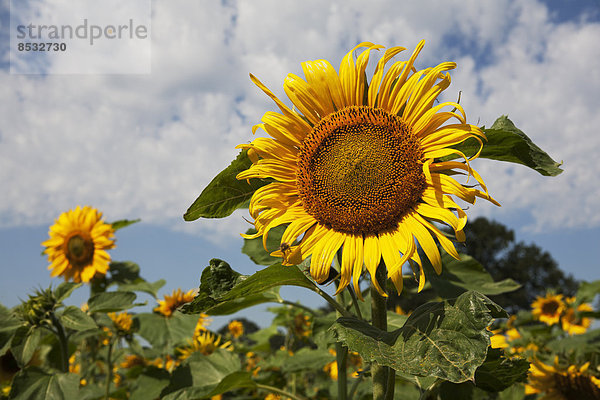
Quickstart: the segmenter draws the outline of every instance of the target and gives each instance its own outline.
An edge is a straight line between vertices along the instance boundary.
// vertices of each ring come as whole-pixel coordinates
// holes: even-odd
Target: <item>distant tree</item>
[[[523,287],[516,291],[492,297],[492,299],[512,313],[522,309],[529,309],[531,304],[536,297],[544,294],[549,289],[553,289],[557,292],[569,296],[574,295],[579,284],[571,275],[567,275],[559,268],[557,263],[550,254],[534,244],[526,244],[522,242],[515,242],[514,232],[498,222],[480,217],[468,223],[465,229],[466,241],[464,247],[458,249],[470,255],[481,263],[496,281],[511,277]]]

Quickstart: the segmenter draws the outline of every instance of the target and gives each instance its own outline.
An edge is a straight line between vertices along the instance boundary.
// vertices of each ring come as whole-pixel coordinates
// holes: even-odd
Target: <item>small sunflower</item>
[[[545,364],[537,359],[530,364],[529,377],[528,383],[525,386],[525,394],[544,394],[539,398],[542,400],[569,400],[573,399],[584,400],[591,400],[600,399],[600,379],[588,374],[589,362],[579,367],[572,365],[565,369],[560,367],[558,363],[558,357],[556,357],[553,366]]]
[[[540,321],[545,323],[548,325],[552,325],[558,323],[565,306],[563,299],[563,295],[560,294],[556,295],[548,292],[545,297],[538,296],[531,306],[533,316]]]
[[[199,352],[205,355],[209,355],[219,348],[228,350],[232,350],[232,345],[230,341],[221,343],[221,336],[215,335],[208,331],[204,331],[194,338],[188,346],[177,349],[180,354],[178,359],[184,360],[195,352]]]
[[[249,207],[257,233],[246,238],[263,237],[264,246],[270,229],[287,224],[279,249],[271,254],[283,258],[284,265],[294,265],[311,256],[310,273],[319,284],[327,279],[334,255],[342,248],[339,292],[352,281],[359,296],[359,281],[364,265],[372,278],[382,258],[398,293],[402,290],[402,266],[407,262],[419,267],[419,291],[425,284],[422,263],[416,248],[418,242],[439,275],[442,267],[436,240],[449,254],[458,259],[458,254],[452,242],[435,224],[440,222],[452,227],[456,240],[465,241],[466,213],[456,204],[451,195],[473,204],[477,197],[499,204],[489,195],[480,175],[470,167],[470,161],[478,156],[478,152],[470,158],[451,147],[470,139],[481,145],[486,136],[479,128],[466,123],[464,108],[454,102],[436,103],[437,96],[451,84],[448,72],[457,66],[454,62],[446,62],[432,68],[416,70],[413,64],[424,45],[422,40],[408,61],[398,61],[386,68],[391,59],[405,49],[401,47],[393,47],[385,51],[375,68],[373,78],[368,83],[365,72],[371,52],[384,47],[367,42],[357,45],[343,58],[338,73],[327,60],[308,61],[302,64],[306,81],[290,73],[284,81],[284,90],[296,109],[290,109],[251,74],[252,81],[275,101],[281,113],[265,112],[261,123],[252,129],[263,128],[272,138],[257,138],[251,143],[237,146],[247,150],[253,163],[250,168],[238,174],[237,179],[263,178],[273,180],[253,193]],[[461,184],[453,178],[458,175],[473,177],[482,190]],[[365,48],[355,60],[352,53],[359,48]],[[385,295],[375,279],[371,279],[377,290]]]
[[[88,206],[82,208],[78,206],[75,210],[71,210],[62,214],[49,229],[49,239],[40,244],[47,248],[43,251],[48,257],[52,277],[63,276],[65,281],[72,280],[76,282],[89,282],[96,274],[105,275],[109,268],[110,257],[106,250],[114,248],[114,232],[112,225],[104,223],[101,219],[103,214]]]
[[[112,321],[115,327],[119,333],[126,334],[130,333],[132,328],[133,322],[131,314],[124,312],[118,313],[112,312],[107,315]]]
[[[244,331],[244,327],[242,322],[237,320],[232,320],[228,325],[228,329],[233,338],[237,339],[239,337],[243,335]]]
[[[163,300],[158,301],[159,305],[153,310],[167,317],[171,317],[174,311],[178,309],[181,306],[193,300],[195,296],[195,291],[191,290],[184,294],[180,288],[173,291],[172,295],[165,295]]]
[[[578,317],[576,313],[588,311],[594,311],[590,304],[584,303],[581,304],[576,307],[574,306],[575,298],[567,298],[566,301],[569,306],[565,312],[561,319],[562,329],[570,335],[584,334],[592,323],[592,319],[585,317]]]

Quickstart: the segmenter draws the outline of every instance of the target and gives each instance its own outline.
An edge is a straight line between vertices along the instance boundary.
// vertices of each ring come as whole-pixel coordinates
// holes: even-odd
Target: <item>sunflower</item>
[[[589,362],[579,367],[572,365],[565,369],[558,366],[558,357],[556,357],[553,366],[545,364],[537,359],[530,364],[529,377],[528,383],[525,386],[525,395],[544,393],[540,399],[549,400],[568,400],[572,399],[587,400],[600,399],[600,379],[588,374]]]
[[[125,334],[131,333],[130,332],[133,324],[132,315],[124,311],[120,313],[111,312],[107,314],[112,321],[114,325],[118,332]]]
[[[558,323],[565,306],[563,299],[563,295],[555,295],[551,293],[547,293],[545,297],[538,296],[531,306],[533,316],[540,321],[545,323],[548,325],[552,325]]]
[[[234,339],[236,339],[244,334],[244,327],[242,322],[237,320],[233,320],[228,324],[228,328],[229,332]]]
[[[106,250],[114,248],[114,232],[112,225],[104,223],[101,219],[103,214],[88,206],[82,208],[78,206],[75,210],[62,213],[49,230],[49,239],[40,244],[47,248],[43,251],[48,257],[52,277],[63,276],[65,281],[72,280],[76,282],[88,282],[96,275],[105,275],[109,268],[110,257]]]
[[[249,208],[257,233],[246,238],[262,237],[265,248],[268,231],[277,226],[287,224],[279,249],[271,254],[283,258],[284,265],[295,265],[312,255],[309,272],[319,284],[327,279],[334,255],[342,247],[339,292],[352,281],[356,291],[360,295],[358,283],[364,264],[372,278],[382,258],[398,293],[402,291],[402,266],[409,260],[414,267],[419,266],[419,291],[425,286],[424,274],[416,243],[421,246],[437,272],[441,273],[442,263],[436,241],[455,258],[459,257],[452,241],[434,223],[443,223],[453,228],[455,240],[464,241],[465,212],[456,204],[451,195],[473,204],[478,196],[498,205],[490,196],[482,179],[468,162],[479,155],[479,151],[470,158],[452,147],[469,139],[482,146],[485,135],[478,127],[467,124],[464,109],[454,101],[435,104],[437,98],[450,84],[449,71],[457,66],[452,61],[417,71],[413,65],[424,44],[422,40],[408,60],[395,62],[385,70],[391,59],[405,49],[401,47],[393,47],[385,51],[375,68],[373,78],[368,83],[365,72],[371,52],[384,47],[367,42],[359,44],[343,58],[338,73],[327,60],[308,61],[302,64],[306,81],[290,73],[285,80],[283,88],[296,109],[290,109],[251,74],[251,80],[276,103],[281,113],[267,112],[253,129],[263,128],[272,138],[257,138],[251,143],[237,146],[247,150],[253,165],[237,175],[238,179],[262,178],[273,181],[253,193]],[[460,184],[453,178],[458,174],[473,177],[483,190]],[[352,53],[359,48],[365,48],[355,60]],[[377,290],[384,294],[376,279],[371,279]]]
[[[195,352],[199,352],[205,355],[210,355],[218,348],[229,350],[232,351],[232,345],[230,341],[221,343],[221,336],[218,336],[208,331],[204,331],[197,336],[196,335],[188,346],[177,349],[180,354],[178,359],[184,360],[190,356]]]
[[[186,293],[183,293],[180,288],[173,291],[172,295],[165,295],[163,300],[158,301],[159,305],[153,310],[167,317],[171,317],[174,311],[184,304],[190,302],[194,299],[195,295],[195,291],[191,290]]]
[[[570,306],[565,312],[561,319],[562,329],[570,335],[582,334],[585,333],[591,324],[591,319],[586,317],[578,317],[576,313],[588,311],[593,311],[593,309],[588,303],[582,303],[576,307],[574,306],[575,298],[567,298],[566,302]]]

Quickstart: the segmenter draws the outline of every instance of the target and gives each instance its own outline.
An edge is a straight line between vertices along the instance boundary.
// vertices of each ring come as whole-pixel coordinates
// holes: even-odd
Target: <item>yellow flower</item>
[[[591,319],[586,317],[577,317],[576,313],[586,311],[593,311],[593,308],[589,304],[585,303],[581,304],[575,308],[572,304],[575,302],[575,298],[570,298],[566,300],[570,306],[565,312],[561,319],[562,329],[570,335],[574,335],[581,334],[585,333],[591,324]]]
[[[65,281],[72,280],[76,282],[88,282],[96,275],[105,275],[109,268],[110,255],[105,251],[114,247],[114,232],[112,225],[104,223],[101,219],[102,214],[95,209],[88,206],[82,208],[78,206],[75,210],[62,213],[49,230],[49,239],[40,244],[47,248],[43,251],[47,256],[50,263],[51,277],[63,276]]]
[[[119,368],[124,369],[128,369],[137,366],[142,366],[146,365],[146,361],[144,358],[137,355],[131,354],[127,354],[125,357],[124,361],[123,361],[119,364]]]
[[[158,301],[159,305],[153,310],[162,314],[166,317],[170,317],[176,309],[185,304],[193,300],[195,291],[191,290],[186,293],[184,293],[179,289],[174,290],[172,295],[165,295],[163,300]]]
[[[558,357],[556,357],[553,366],[547,365],[538,360],[534,360],[530,365],[529,376],[528,382],[525,386],[525,395],[543,393],[543,396],[539,399],[552,400],[591,399],[600,399],[600,380],[586,373],[589,366],[589,362],[579,367],[571,365],[566,369],[559,367],[558,362]]]
[[[277,394],[269,393],[265,398],[265,400],[281,400],[281,396]]]
[[[295,315],[293,324],[294,324],[293,328],[293,332],[299,337],[309,337],[312,331],[311,327],[310,316],[300,313]]]
[[[112,321],[114,325],[117,329],[119,331],[126,334],[130,332],[132,327],[133,322],[131,315],[126,312],[122,312],[118,314],[113,312],[107,314]]]
[[[244,331],[243,323],[237,320],[232,320],[228,325],[228,329],[233,338],[237,338],[243,335]]]
[[[194,333],[194,337],[197,337],[201,332],[206,331],[206,327],[212,322],[212,320],[207,314],[203,313],[201,313],[200,315],[199,313],[199,318],[195,327]]]
[[[338,379],[338,368],[337,363],[336,361],[332,361],[325,365],[323,369],[330,377],[333,381]]]
[[[221,344],[221,337],[215,335],[208,331],[204,331],[194,338],[188,346],[176,349],[180,352],[179,360],[184,360],[190,356],[195,352],[200,352],[205,355],[210,355],[218,348],[229,350],[232,351],[232,346],[230,340]]]
[[[501,330],[495,330],[491,331],[493,334],[490,338],[490,347],[492,348],[496,348],[500,349],[509,347],[509,345],[507,342],[507,337],[502,334]]]
[[[310,270],[312,277],[320,283],[327,279],[332,261],[338,250],[342,248],[339,292],[352,281],[359,296],[359,281],[364,263],[372,278],[382,258],[398,292],[402,291],[402,266],[408,261],[419,266],[419,291],[425,286],[424,274],[415,239],[431,262],[437,273],[441,273],[441,259],[436,241],[455,258],[459,257],[452,242],[433,222],[442,222],[451,227],[457,240],[464,241],[465,213],[451,195],[473,204],[478,196],[497,204],[489,195],[482,179],[470,166],[469,161],[477,157],[479,151],[469,159],[461,152],[450,147],[469,139],[481,145],[486,136],[478,127],[467,124],[463,108],[455,102],[436,103],[437,96],[450,85],[449,71],[457,66],[452,62],[417,71],[413,65],[424,44],[422,40],[408,61],[396,61],[385,71],[386,64],[405,48],[395,47],[386,50],[375,68],[373,78],[368,83],[365,74],[370,52],[384,47],[365,42],[352,49],[343,59],[338,73],[327,60],[308,61],[302,64],[306,81],[290,73],[285,80],[284,90],[296,109],[290,109],[251,74],[252,81],[275,101],[281,113],[265,112],[261,123],[252,129],[262,128],[273,138],[257,138],[251,143],[237,146],[247,150],[253,166],[237,175],[238,179],[260,178],[273,180],[253,193],[249,207],[257,233],[246,238],[263,237],[264,245],[270,229],[288,223],[279,249],[271,254],[282,258],[285,265],[297,264],[312,255]],[[475,182],[464,185],[453,179],[458,175],[473,177]],[[353,53],[358,48],[365,48],[354,61]],[[480,185],[483,191],[473,188],[472,183]],[[372,279],[381,294],[384,290]],[[454,117],[455,123],[445,124]]]
[[[559,294],[555,295],[549,292],[545,297],[538,296],[532,304],[532,313],[534,317],[540,321],[545,323],[548,325],[552,325],[558,323],[561,315],[565,307],[563,300],[562,301],[563,296]]]

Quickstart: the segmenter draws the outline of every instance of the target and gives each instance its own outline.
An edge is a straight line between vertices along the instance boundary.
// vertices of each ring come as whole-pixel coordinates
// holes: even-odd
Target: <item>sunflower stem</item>
[[[53,331],[57,336],[59,340],[61,354],[62,368],[63,372],[68,372],[69,370],[68,342],[68,340],[64,329],[62,325],[56,317],[52,313],[51,318],[52,323],[56,329],[56,331]]]
[[[343,346],[341,342],[336,342],[336,358],[338,374],[337,387],[338,385],[338,400],[347,400],[347,395],[348,391],[347,384],[347,363],[348,347]],[[344,305],[343,291],[336,296],[338,301]],[[340,317],[340,313],[338,312],[336,317]]]
[[[334,299],[328,294],[316,286],[315,286],[311,289],[316,293],[318,294],[322,297],[343,316],[346,317],[353,317],[352,313],[348,312],[343,305],[338,302]]]
[[[266,390],[284,396],[286,396],[294,400],[307,400],[306,398],[298,394],[294,394],[278,388],[271,386],[261,384],[257,383],[255,388]]]
[[[386,309],[387,298],[381,295],[376,288],[373,282],[371,282],[370,295],[371,293],[372,323],[373,326],[387,332],[387,307]],[[374,362],[371,366],[371,370],[373,387],[373,400],[386,400],[386,395],[387,383],[389,372],[389,368],[378,364]],[[375,276],[370,278],[377,281],[382,288],[386,288],[386,268],[383,259],[376,272]]]
[[[109,341],[107,352],[107,372],[106,379],[105,396],[105,400],[109,400],[110,392],[110,385],[112,378],[112,352],[113,342],[114,341],[110,340]]]
[[[278,300],[278,303],[288,305],[299,308],[313,315],[317,315],[317,314],[314,310],[299,303],[297,303],[282,299]]]

